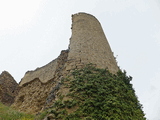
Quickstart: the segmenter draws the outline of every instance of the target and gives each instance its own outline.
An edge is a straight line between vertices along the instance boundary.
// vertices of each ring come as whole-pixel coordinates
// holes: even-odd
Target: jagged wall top
[[[45,83],[52,79],[55,79],[57,74],[61,73],[62,74],[66,73],[75,68],[80,68],[85,65],[91,63],[95,64],[97,68],[106,68],[106,67],[111,71],[109,72],[115,73],[118,71],[118,67],[108,42],[105,36],[101,26],[98,20],[93,16],[89,14],[83,13],[80,13],[72,15],[72,35],[70,40],[70,44],[68,50],[65,52],[64,50],[58,58],[46,65],[33,71],[31,71],[27,72],[20,82],[20,86],[21,86],[27,83],[34,81],[34,79],[39,78],[39,80],[43,83]]]

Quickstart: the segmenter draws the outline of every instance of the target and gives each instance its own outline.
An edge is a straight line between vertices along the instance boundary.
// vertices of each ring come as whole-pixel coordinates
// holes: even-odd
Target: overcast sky
[[[69,40],[71,36],[71,15],[80,12],[85,12],[94,15],[100,22],[114,54],[117,58],[118,64],[120,68],[127,71],[127,74],[132,76],[133,78],[132,84],[141,103],[143,104],[146,115],[149,120],[160,120],[160,55],[160,0],[0,0],[0,72],[5,70],[11,73],[18,83],[24,75],[26,71],[33,70],[46,64],[59,56],[60,51],[68,48]]]

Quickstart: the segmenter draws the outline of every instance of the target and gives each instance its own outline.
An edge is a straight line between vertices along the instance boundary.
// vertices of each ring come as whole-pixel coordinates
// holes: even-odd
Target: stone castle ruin
[[[70,39],[70,43],[68,49],[69,50],[62,50],[60,56],[46,65],[33,71],[28,71],[22,79],[19,85],[20,86],[19,91],[19,93],[15,100],[14,104],[12,106],[19,109],[19,110],[30,113],[37,113],[44,109],[45,107],[56,100],[56,96],[59,90],[63,90],[65,95],[68,91],[66,90],[61,87],[60,86],[61,79],[68,75],[72,70],[73,69],[77,68],[77,69],[81,68],[87,64],[91,63],[93,64],[98,68],[108,68],[109,72],[116,73],[119,69],[108,42],[103,31],[101,26],[98,20],[93,16],[89,14],[83,13],[77,13],[79,14],[74,14],[72,17],[72,35]]]

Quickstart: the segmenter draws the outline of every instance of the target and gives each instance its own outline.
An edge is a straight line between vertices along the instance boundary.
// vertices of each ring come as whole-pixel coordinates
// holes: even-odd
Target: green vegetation
[[[142,106],[139,102],[135,94],[135,92],[130,82],[132,79],[132,77],[126,75],[126,72],[119,71],[116,75],[111,74],[108,70],[104,69],[98,69],[92,66],[92,65],[88,65],[84,68],[79,70],[74,70],[74,71],[71,76],[70,75],[67,79],[63,80],[63,85],[70,90],[70,93],[65,96],[61,95],[59,95],[59,100],[58,100],[54,103],[54,107],[46,112],[46,114],[51,114],[56,118],[54,119],[65,120],[146,120],[146,119],[142,110]]]
[[[84,68],[74,70],[71,75],[70,75],[62,81],[62,85],[65,90],[69,90],[69,93],[67,95],[59,91],[58,96],[58,100],[54,103],[53,107],[45,111],[37,116],[34,116],[18,112],[0,103],[0,120],[37,120],[41,120],[48,115],[52,116],[57,120],[146,120],[146,119],[142,110],[142,106],[139,102],[137,98],[130,82],[133,77],[127,76],[125,71],[123,72],[121,71],[117,72],[117,75],[112,74],[106,69],[99,69],[95,68],[91,63]]]
[[[0,120],[34,120],[34,116],[32,115],[26,114],[16,111],[9,107],[4,105],[1,103],[0,104]]]

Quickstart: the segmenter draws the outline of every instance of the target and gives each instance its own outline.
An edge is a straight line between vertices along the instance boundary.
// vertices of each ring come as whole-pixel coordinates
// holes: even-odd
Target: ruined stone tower
[[[119,68],[118,68],[117,64],[110,47],[102,28],[98,20],[93,16],[89,14],[83,13],[77,13],[79,14],[72,15],[72,35],[70,39],[70,44],[68,50],[67,49],[65,53],[64,50],[61,55],[59,57],[48,64],[42,67],[37,69],[34,71],[28,71],[20,83],[20,86],[33,80],[38,77],[42,83],[45,83],[51,79],[55,76],[55,72],[63,66],[63,71],[68,71],[75,68],[80,68],[85,65],[91,63],[95,64],[97,68],[108,68],[110,72],[115,73],[117,72]],[[61,58],[63,58],[63,63],[60,62],[62,62]],[[65,59],[64,61],[64,57],[65,55]]]
[[[72,16],[72,35],[70,41],[69,49],[68,60],[72,60],[81,61],[81,65],[82,63],[84,64],[91,63],[96,64],[98,68],[103,68],[108,67],[108,68],[112,73],[116,73],[118,69],[117,64],[115,60],[112,52],[108,42],[103,31],[101,26],[99,22],[94,16],[84,13],[79,13]]]
[[[53,91],[57,85],[58,85],[62,78],[68,75],[72,69],[79,68],[80,68],[90,63],[94,64],[99,68],[108,68],[109,71],[115,74],[119,69],[108,42],[105,36],[101,26],[97,19],[93,16],[85,13],[79,13],[72,16],[72,35],[70,40],[70,44],[68,50],[66,50],[62,51],[59,57],[46,65],[33,71],[28,71],[22,79],[19,85],[20,87],[19,95],[16,98],[15,103],[12,105],[20,110],[31,113],[36,113],[43,109],[44,105],[46,104],[46,100],[50,99],[52,98],[54,102],[56,99],[56,97],[52,97],[52,95],[57,95]]]

